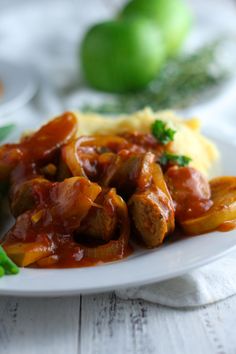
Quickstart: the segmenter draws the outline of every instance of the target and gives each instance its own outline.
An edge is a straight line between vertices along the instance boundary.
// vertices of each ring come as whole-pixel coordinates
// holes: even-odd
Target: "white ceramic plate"
[[[36,91],[36,78],[35,74],[32,69],[26,66],[15,64],[8,62],[0,60],[0,80],[3,87],[3,92],[0,96],[0,122],[1,120],[2,116],[4,120],[4,115],[11,113],[19,108],[28,102],[34,95]]]
[[[0,279],[0,294],[27,296],[60,296],[96,292],[156,282],[174,277],[185,273],[195,268],[211,262],[224,255],[236,247],[236,230],[228,232],[216,232],[181,240],[171,244],[167,244],[155,250],[144,250],[136,252],[131,256],[123,261],[92,267],[76,269],[59,269],[51,270],[29,269],[22,269],[19,275],[15,276],[6,276]],[[222,174],[227,175],[236,175],[236,146],[229,143],[216,140],[222,156]]]

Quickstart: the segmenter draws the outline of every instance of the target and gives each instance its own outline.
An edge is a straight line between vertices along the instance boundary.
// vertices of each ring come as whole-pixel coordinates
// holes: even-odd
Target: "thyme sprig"
[[[107,100],[99,104],[86,104],[81,108],[85,112],[94,112],[110,114],[129,113],[142,109],[147,106],[151,107],[154,111],[169,108],[184,108],[194,103],[209,89],[217,87],[227,76],[226,70],[221,67],[217,67],[213,68],[219,48],[219,42],[215,43],[205,45],[193,54],[186,54],[168,61],[156,78],[150,83],[146,89],[140,92],[123,95],[117,95],[112,99]]]

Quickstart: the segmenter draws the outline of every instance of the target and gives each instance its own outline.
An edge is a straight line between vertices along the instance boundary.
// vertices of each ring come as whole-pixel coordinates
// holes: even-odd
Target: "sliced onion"
[[[122,258],[126,255],[130,231],[128,212],[126,204],[120,196],[116,195],[116,201],[118,217],[119,219],[120,235],[118,239],[109,241],[107,244],[101,246],[93,247],[83,247],[84,251],[84,257],[91,258],[103,261],[110,261]]]
[[[83,167],[83,161],[82,154],[84,154],[83,148],[89,148],[108,147],[112,151],[116,152],[126,147],[128,143],[124,138],[116,136],[85,136],[73,141],[62,148],[62,158],[63,160],[69,168],[73,176],[87,176]],[[90,150],[87,156],[91,155],[92,157],[93,155]],[[95,150],[93,154],[96,154]]]

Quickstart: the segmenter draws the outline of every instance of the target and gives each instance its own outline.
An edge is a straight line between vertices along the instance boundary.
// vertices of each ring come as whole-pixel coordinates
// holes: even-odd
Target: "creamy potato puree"
[[[217,148],[211,141],[203,136],[200,131],[200,120],[196,118],[185,120],[175,115],[175,113],[171,111],[165,111],[153,112],[150,108],[145,109],[134,113],[130,115],[122,115],[115,118],[92,113],[86,114],[75,112],[76,116],[78,117],[79,123],[78,136],[85,135],[90,135],[97,134],[101,135],[110,134],[116,134],[128,132],[137,131],[145,133],[150,132],[150,128],[153,122],[157,119],[162,120],[168,124],[168,126],[176,130],[174,141],[171,147],[171,152],[176,154],[189,156],[192,160],[190,164],[192,166],[199,170],[206,175],[209,175],[211,169],[215,161],[218,159],[219,155]]]

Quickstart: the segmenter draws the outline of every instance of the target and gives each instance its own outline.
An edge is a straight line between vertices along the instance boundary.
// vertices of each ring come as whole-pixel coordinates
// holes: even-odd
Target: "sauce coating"
[[[10,258],[19,265],[42,268],[66,268],[88,266],[122,259],[133,252],[129,242],[134,233],[148,249],[161,245],[166,238],[174,237],[175,224],[183,226],[186,221],[197,219],[211,210],[213,204],[209,183],[201,173],[191,167],[160,166],[160,158],[165,151],[171,151],[172,144],[162,145],[150,134],[144,134],[136,132],[110,136],[103,135],[76,137],[77,127],[77,118],[71,113],[66,113],[44,126],[35,133],[24,138],[17,144],[10,144],[0,147],[0,179],[10,182],[9,196],[12,213],[16,218],[15,225],[9,230],[4,239],[3,246]],[[235,227],[235,223],[228,222],[218,227],[223,231]]]
[[[205,212],[210,209],[213,204],[211,199],[211,194],[210,187],[208,182],[200,172],[193,168],[189,167],[179,167],[175,166],[169,168],[165,174],[166,182],[175,203],[176,218],[181,221],[199,216]]]

